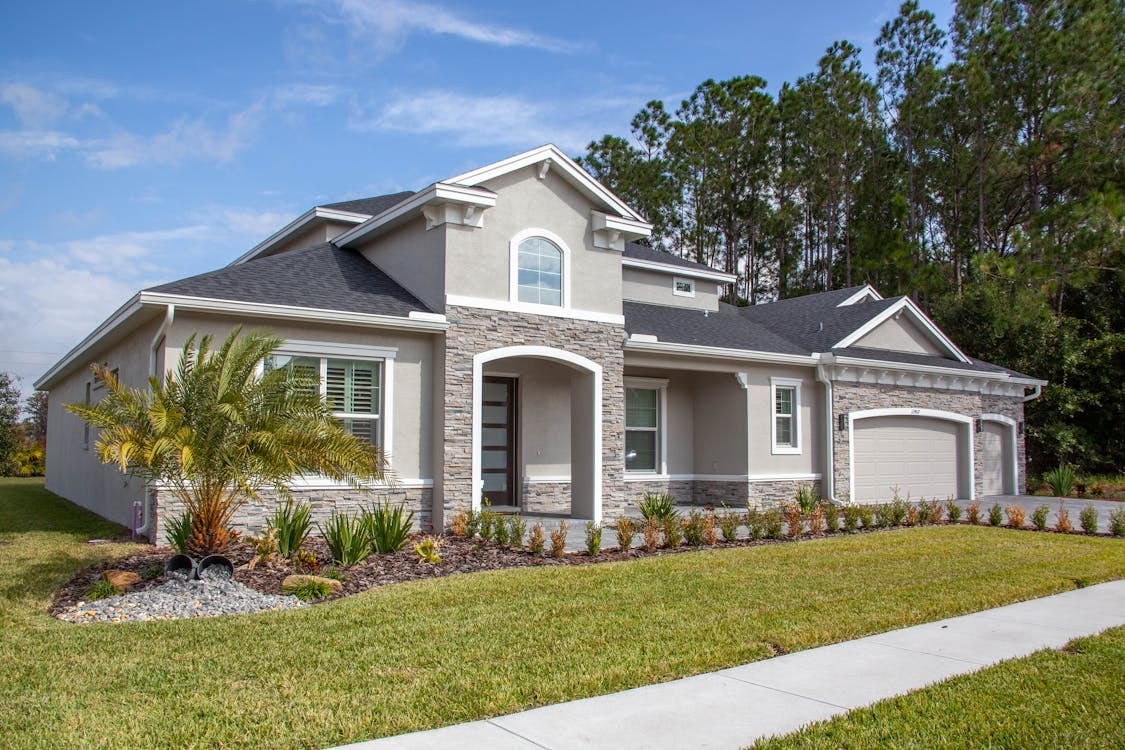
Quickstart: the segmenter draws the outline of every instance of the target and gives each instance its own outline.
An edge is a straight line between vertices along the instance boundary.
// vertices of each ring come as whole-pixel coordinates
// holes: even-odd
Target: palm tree
[[[362,489],[364,482],[384,479],[386,466],[382,452],[344,430],[332,415],[330,406],[321,395],[316,378],[289,368],[267,370],[260,363],[284,341],[263,330],[240,336],[241,328],[234,329],[220,348],[212,351],[212,336],[190,337],[185,344],[178,368],[163,379],[149,378],[150,390],[127,389],[108,368],[95,364],[91,368],[108,392],[97,404],[66,404],[66,408],[100,431],[96,446],[98,458],[159,487],[182,502],[191,520],[190,552],[200,555],[222,552],[238,536],[230,524],[241,505],[267,488],[289,497],[288,483],[298,474],[315,473]]]

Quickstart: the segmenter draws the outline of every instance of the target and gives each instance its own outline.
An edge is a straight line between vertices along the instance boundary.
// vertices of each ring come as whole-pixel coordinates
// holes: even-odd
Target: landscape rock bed
[[[168,575],[157,585],[94,601],[74,603],[56,614],[60,620],[70,622],[111,622],[165,620],[235,614],[245,614],[294,608],[303,605],[296,597],[262,593],[230,578],[224,570],[212,568],[204,571],[197,581],[175,572]]]

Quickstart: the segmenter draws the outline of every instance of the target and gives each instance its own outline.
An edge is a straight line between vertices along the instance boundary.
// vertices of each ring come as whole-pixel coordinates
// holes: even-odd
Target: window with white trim
[[[677,296],[695,297],[695,283],[693,280],[679,277],[673,277],[673,294]]]
[[[664,418],[667,380],[646,378],[628,378],[625,384],[626,407],[625,468],[627,472],[648,473],[663,473],[665,460]]]
[[[538,236],[525,239],[518,245],[517,273],[518,301],[527,303],[559,306],[563,305],[563,252],[553,241]]]
[[[799,420],[801,380],[771,378],[772,421],[771,425],[773,454],[800,453],[800,425]]]
[[[384,363],[380,360],[360,360],[275,353],[266,358],[263,366],[267,371],[288,368],[317,383],[319,391],[330,403],[334,415],[346,431],[377,447],[382,444],[381,424],[382,412],[383,370]]]

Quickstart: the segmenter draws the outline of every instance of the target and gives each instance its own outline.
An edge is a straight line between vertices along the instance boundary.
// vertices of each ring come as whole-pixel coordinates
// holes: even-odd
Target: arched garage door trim
[[[1009,435],[1009,450],[1011,459],[1007,468],[1009,474],[1008,479],[1012,494],[1019,494],[1019,463],[1017,451],[1017,421],[1005,415],[992,413],[985,413],[980,416],[983,421],[989,421],[1006,425]]]
[[[892,416],[914,416],[952,421],[963,425],[966,450],[966,469],[968,473],[967,487],[970,501],[975,499],[975,487],[973,441],[973,418],[952,412],[932,409],[902,407],[904,408],[883,408],[855,411],[848,413],[849,479],[849,501],[855,501],[855,472],[854,423],[861,419]]]

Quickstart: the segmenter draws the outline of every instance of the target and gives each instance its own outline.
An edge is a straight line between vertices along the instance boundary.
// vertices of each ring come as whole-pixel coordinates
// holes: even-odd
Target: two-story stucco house
[[[394,485],[375,489],[416,509],[423,526],[446,527],[453,509],[489,499],[494,506],[601,520],[649,491],[666,490],[682,501],[738,504],[789,498],[802,482],[838,501],[884,499],[896,485],[903,495],[969,498],[1024,490],[1023,406],[1045,383],[967,356],[908,298],[884,299],[869,285],[739,309],[719,301],[731,275],[635,243],[651,233],[644,219],[553,146],[545,146],[409,192],[312,208],[225,268],[141,291],[47,372],[35,386],[51,391],[46,487],[113,520],[129,523],[137,503],[149,534],[165,507],[159,494],[99,463],[90,447],[95,437],[61,404],[99,398],[87,365],[104,361],[133,387],[177,364],[184,341],[195,331],[223,337],[236,325],[271,328],[288,342],[268,364],[313,368],[347,428],[382,447],[390,457]],[[321,515],[368,499],[309,476],[296,485]],[[242,524],[257,527],[269,502],[243,510]]]

